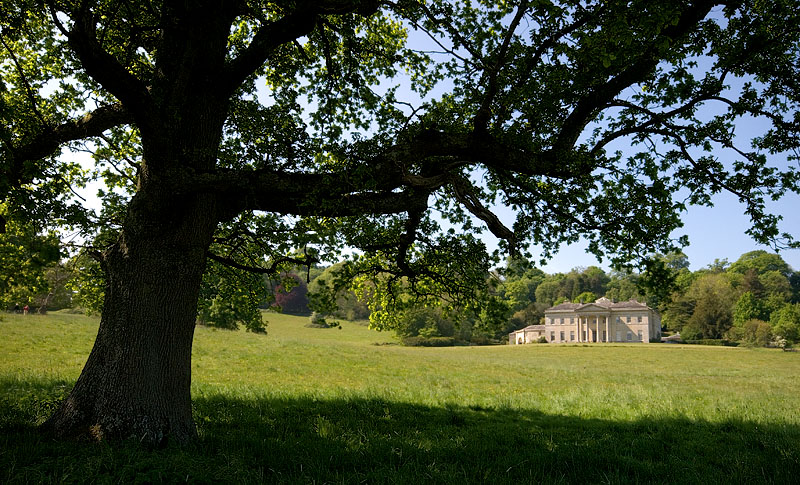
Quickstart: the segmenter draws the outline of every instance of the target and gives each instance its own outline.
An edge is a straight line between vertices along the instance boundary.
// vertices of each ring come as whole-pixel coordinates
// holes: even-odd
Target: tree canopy
[[[343,273],[351,284],[369,284],[375,302],[374,325],[386,326],[409,305],[445,297],[455,306],[478,309],[495,256],[488,254],[480,233],[488,231],[500,240],[500,251],[525,254],[533,241],[547,258],[562,244],[585,238],[592,252],[619,265],[646,263],[649,254],[670,252],[687,241],[672,235],[687,204],[711,204],[711,195],[724,189],[738,196],[751,220],[754,240],[780,248],[798,245],[779,225],[781,216],[767,212],[766,202],[798,188],[800,11],[795,1],[545,1],[485,2],[342,0],[261,2],[256,0],[145,1],[103,0],[24,0],[2,5],[0,60],[0,194],[10,210],[29,219],[81,230],[105,275],[103,314],[97,342],[77,386],[47,426],[62,437],[95,429],[102,436],[144,436],[152,441],[193,437],[189,394],[191,337],[207,258],[240,271],[278,275],[290,265],[309,264],[351,247],[360,250]],[[103,209],[97,214],[73,201],[70,188],[89,177],[104,179]],[[86,174],[70,153],[90,151],[96,168]],[[764,130],[746,137],[737,131],[740,121],[756,119]],[[511,207],[514,220],[493,213],[495,207]],[[170,396],[150,404],[153,392]],[[298,258],[296,248],[314,248]]]

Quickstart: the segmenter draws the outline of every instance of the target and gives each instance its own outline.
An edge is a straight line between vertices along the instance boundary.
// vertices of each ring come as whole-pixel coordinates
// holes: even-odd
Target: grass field
[[[0,325],[0,483],[96,482],[101,483],[203,482],[358,483],[625,483],[630,482],[681,483],[800,482],[800,353],[786,353],[775,350],[654,344],[558,346],[553,345],[432,348],[408,348],[397,345],[394,336],[344,321],[342,329],[305,328],[308,319],[268,313],[268,336],[197,328],[194,347],[192,391],[200,441],[192,447],[145,450],[133,443],[58,443],[43,438],[34,431],[79,375],[97,329],[97,319],[56,313],[44,317],[3,315]]]

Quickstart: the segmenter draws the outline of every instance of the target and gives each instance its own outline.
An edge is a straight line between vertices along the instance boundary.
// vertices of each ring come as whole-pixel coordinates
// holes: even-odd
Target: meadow
[[[0,483],[178,483],[643,483],[800,482],[800,354],[763,349],[647,344],[541,345],[433,348],[402,347],[391,334],[375,332],[358,323],[342,322],[341,329],[307,328],[307,318],[267,313],[268,335],[196,328],[193,362],[193,403],[199,438],[196,445],[149,450],[134,443],[61,443],[44,438],[35,431],[80,374],[97,329],[97,318],[54,312],[47,316],[3,315],[0,324]]]

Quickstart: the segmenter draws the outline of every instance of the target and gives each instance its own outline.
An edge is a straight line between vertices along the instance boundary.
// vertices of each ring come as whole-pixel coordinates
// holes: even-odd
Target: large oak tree
[[[617,263],[642,260],[655,251],[667,252],[686,241],[671,236],[687,203],[709,204],[711,195],[724,189],[738,196],[752,220],[755,240],[777,246],[795,244],[764,207],[767,200],[798,189],[799,16],[796,1],[604,1],[276,0],[2,0],[0,71],[2,76],[0,193],[15,215],[79,228],[94,236],[92,252],[105,273],[105,298],[97,340],[75,388],[44,427],[58,436],[134,437],[153,442],[191,440],[195,433],[190,404],[190,357],[200,288],[207,259],[236,268],[279,274],[284,263],[295,265],[346,246],[362,250],[349,267],[354,282],[374,275],[372,291],[381,304],[375,324],[387,324],[393,306],[413,299],[386,297],[401,289],[419,298],[449,296],[459,303],[474,301],[491,262],[477,232],[489,229],[505,251],[524,251],[531,241],[540,244],[546,258],[562,243],[587,238],[592,251]],[[107,181],[103,210],[98,216],[68,201],[68,189],[83,178],[70,152],[93,151],[98,175]],[[748,138],[736,131],[739,121],[756,120],[761,131]],[[494,207],[511,207],[514,220],[492,213]]]

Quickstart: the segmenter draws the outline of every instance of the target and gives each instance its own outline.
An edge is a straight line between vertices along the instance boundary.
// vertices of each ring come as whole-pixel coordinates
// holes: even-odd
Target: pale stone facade
[[[623,302],[613,302],[606,298],[601,298],[592,303],[581,304],[575,303],[563,303],[550,308],[545,311],[544,325],[530,326],[509,334],[509,343],[528,343],[536,340],[540,337],[528,340],[526,331],[532,327],[543,327],[543,334],[549,343],[616,342],[649,342],[654,339],[661,339],[661,324],[660,315],[646,305],[635,300]]]

